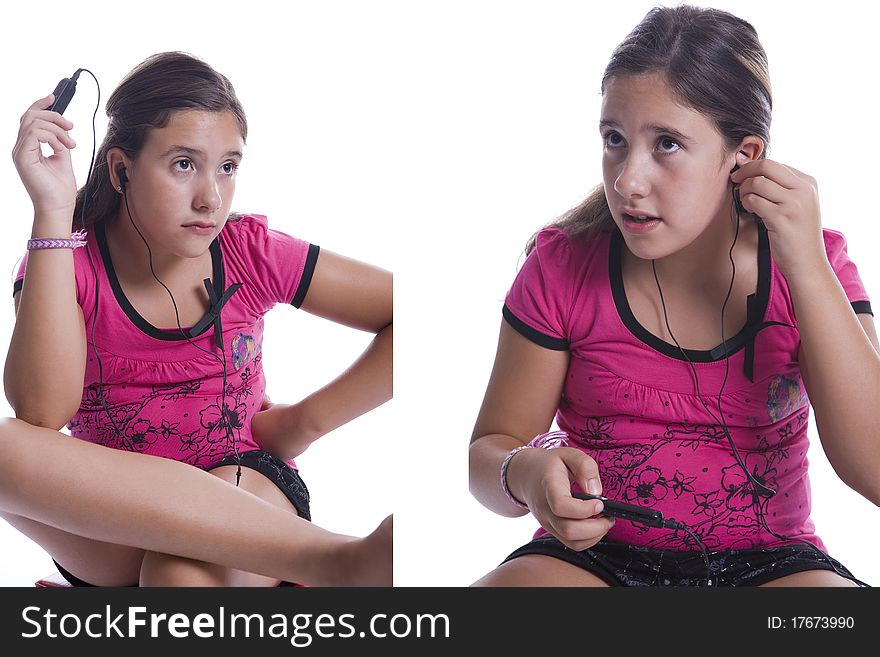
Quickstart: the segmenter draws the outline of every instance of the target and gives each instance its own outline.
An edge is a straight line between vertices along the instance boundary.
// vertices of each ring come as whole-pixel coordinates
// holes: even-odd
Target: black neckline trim
[[[661,353],[675,359],[697,362],[711,362],[724,360],[724,345],[727,344],[727,354],[732,355],[744,347],[754,335],[765,315],[769,299],[771,275],[771,266],[769,240],[766,229],[762,224],[758,223],[759,234],[758,253],[758,277],[756,294],[750,295],[750,310],[746,324],[739,333],[712,349],[708,350],[684,349],[684,356],[678,346],[669,343],[652,334],[640,324],[633,314],[625,293],[622,275],[622,251],[624,240],[621,231],[615,227],[611,237],[609,251],[609,275],[614,302],[618,313],[624,324],[636,338]]]
[[[213,325],[210,321],[196,334],[191,333],[192,327],[184,327],[182,332],[177,329],[161,329],[154,326],[141,316],[126,297],[119,282],[111,260],[107,243],[104,222],[97,222],[94,226],[95,237],[102,257],[106,273],[115,297],[119,305],[128,317],[141,331],[150,336],[161,340],[176,341],[191,339],[206,332]],[[213,282],[215,288],[221,290],[225,289],[225,274],[221,249],[218,235],[211,243],[210,248],[213,270]]]

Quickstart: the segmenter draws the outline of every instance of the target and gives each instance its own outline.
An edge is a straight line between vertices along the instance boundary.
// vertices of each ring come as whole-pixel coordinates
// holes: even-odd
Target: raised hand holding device
[[[53,105],[48,109],[62,114],[66,109],[70,101],[74,96],[78,77],[82,69],[78,69],[71,78],[64,78],[60,80],[53,92],[54,100]]]

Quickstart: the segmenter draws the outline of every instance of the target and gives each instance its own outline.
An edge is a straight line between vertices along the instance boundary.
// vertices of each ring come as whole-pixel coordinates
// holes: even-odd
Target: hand
[[[512,494],[528,506],[531,512],[544,528],[569,548],[579,551],[593,546],[615,525],[612,518],[595,517],[602,509],[602,502],[594,500],[581,500],[571,497],[571,484],[577,484],[582,490],[597,494],[601,494],[601,483],[596,462],[590,457],[578,449],[564,447],[546,450],[537,448],[521,450],[509,461],[507,473],[507,482]]]
[[[76,197],[76,184],[69,151],[77,145],[68,132],[74,125],[58,113],[46,110],[54,101],[52,94],[33,103],[22,117],[17,140],[12,155],[17,170],[38,214],[72,213]],[[41,143],[48,143],[54,154],[46,158],[41,151]]]
[[[267,395],[262,403],[261,408],[251,419],[251,428],[253,438],[262,449],[286,460],[297,457],[305,451],[313,440],[297,431],[295,421],[296,405],[280,404],[273,404]]]
[[[789,281],[791,277],[816,270],[817,264],[828,263],[822,234],[817,184],[813,178],[793,168],[771,160],[764,159],[746,162],[731,175],[731,180],[739,186],[740,199],[744,208],[762,219],[767,229],[774,261]]]

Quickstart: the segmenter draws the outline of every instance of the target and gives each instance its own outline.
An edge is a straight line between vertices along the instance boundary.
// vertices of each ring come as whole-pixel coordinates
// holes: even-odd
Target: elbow
[[[875,505],[875,506],[880,507],[880,490],[874,489],[869,491],[861,490],[857,488],[853,488],[869,501]]]
[[[66,426],[79,409],[79,398],[75,404],[63,404],[43,403],[39,404],[18,402],[12,400],[13,395],[6,395],[15,414],[15,418],[34,426],[46,428],[59,431]],[[63,409],[60,413],[57,409]]]
[[[876,487],[868,494],[862,493],[864,497],[874,504],[876,506],[880,507],[880,491]]]
[[[66,420],[59,417],[52,417],[49,413],[31,412],[29,409],[22,411],[15,409],[15,418],[33,426],[46,428],[59,431],[67,425],[72,415],[72,413]]]
[[[373,328],[373,332],[377,335],[389,334],[393,335],[393,318],[389,318],[386,322],[380,322],[380,324]]]
[[[846,485],[872,503],[876,506],[880,507],[880,481],[876,476],[872,476],[870,480],[858,479],[851,477],[845,477],[838,473],[840,477]],[[876,473],[878,470],[874,470]]]

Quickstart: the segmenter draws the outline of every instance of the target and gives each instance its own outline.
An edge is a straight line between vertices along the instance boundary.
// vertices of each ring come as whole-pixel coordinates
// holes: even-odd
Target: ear
[[[748,162],[760,159],[764,151],[764,142],[759,136],[750,135],[743,139],[733,154],[735,160],[732,165],[738,166],[742,166]]]
[[[119,175],[120,169],[124,168],[126,172],[130,172],[130,167],[131,161],[122,149],[118,148],[113,148],[108,151],[106,159],[108,167],[109,177],[113,188],[118,191],[125,186],[125,181],[121,180]]]

